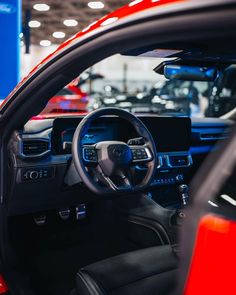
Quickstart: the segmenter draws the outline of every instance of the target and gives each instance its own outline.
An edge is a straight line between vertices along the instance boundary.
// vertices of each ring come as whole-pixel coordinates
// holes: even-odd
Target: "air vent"
[[[40,157],[45,155],[49,153],[50,151],[50,144],[48,140],[37,139],[31,140],[25,140],[25,138],[22,142],[22,148],[21,155],[24,157]]]
[[[176,168],[183,167],[187,167],[191,165],[192,165],[192,159],[191,155],[169,155],[166,157],[167,163],[167,165],[170,167]]]

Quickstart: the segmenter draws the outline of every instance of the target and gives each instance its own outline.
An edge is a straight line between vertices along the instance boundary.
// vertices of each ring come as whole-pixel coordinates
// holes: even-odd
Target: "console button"
[[[97,154],[95,149],[93,148],[83,148],[83,157],[86,162],[97,162]]]
[[[48,179],[53,177],[54,175],[54,168],[52,167],[42,167],[40,168],[25,168],[20,170],[21,174],[21,181],[34,181]]]
[[[182,174],[178,174],[177,176],[176,174],[176,181],[181,182],[185,179],[184,178]]]
[[[182,183],[184,179],[184,175],[182,174],[173,174],[175,175],[170,174],[166,174],[161,176],[160,176],[153,179],[152,184],[153,185],[173,185]]]
[[[33,180],[40,178],[39,177],[39,172],[37,171],[31,171],[29,175],[29,178]]]
[[[141,137],[137,138],[130,139],[128,142],[128,146],[129,144],[130,146],[133,145],[144,145],[145,144],[145,140]]]
[[[133,160],[135,161],[139,160],[143,160],[148,159],[148,156],[146,150],[144,148],[136,149],[138,148],[133,149],[135,148],[131,149],[132,153]]]

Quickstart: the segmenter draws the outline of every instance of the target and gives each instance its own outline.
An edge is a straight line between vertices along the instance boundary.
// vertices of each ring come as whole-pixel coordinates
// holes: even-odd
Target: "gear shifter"
[[[172,216],[171,220],[173,225],[177,226],[181,226],[186,216],[184,209],[187,205],[189,198],[189,189],[188,185],[184,184],[180,184],[178,188],[178,192],[180,196],[181,200],[181,208],[177,209],[173,215]]]
[[[181,184],[180,186],[179,184],[178,191],[179,192],[182,203],[182,206],[185,207],[186,207],[187,203],[188,203],[189,195],[189,189],[188,185],[184,184]]]

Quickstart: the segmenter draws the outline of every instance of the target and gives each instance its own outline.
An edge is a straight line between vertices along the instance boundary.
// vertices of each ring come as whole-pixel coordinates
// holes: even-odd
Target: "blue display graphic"
[[[21,0],[8,0],[2,1],[0,0],[0,100],[4,99],[12,90],[16,86],[19,81],[20,65],[20,40],[19,36],[21,29]]]

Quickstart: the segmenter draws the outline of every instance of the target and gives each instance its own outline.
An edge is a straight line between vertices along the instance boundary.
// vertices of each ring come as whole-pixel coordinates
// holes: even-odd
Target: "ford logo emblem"
[[[118,157],[119,157],[123,156],[126,152],[126,150],[119,148],[114,148],[113,150],[113,154]]]
[[[0,2],[0,13],[5,14],[10,14],[15,13],[16,9],[15,6],[11,5],[12,4],[4,3]]]

